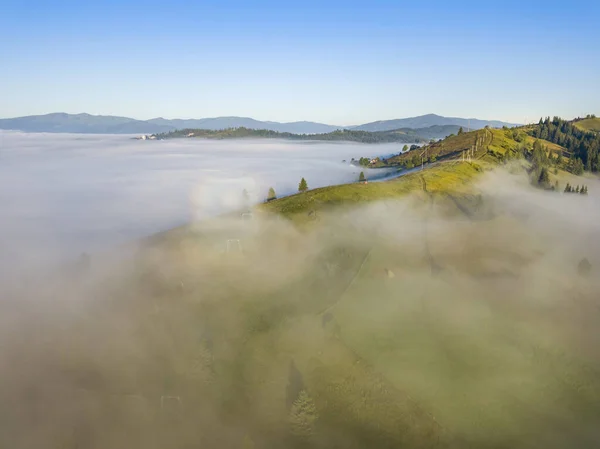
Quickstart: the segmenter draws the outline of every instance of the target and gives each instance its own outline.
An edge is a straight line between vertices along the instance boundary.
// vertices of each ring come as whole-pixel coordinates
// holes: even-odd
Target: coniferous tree
[[[569,183],[567,183],[564,191],[566,193],[571,193],[571,187]]]
[[[548,171],[546,167],[542,167],[538,180],[538,184],[544,187],[548,186],[550,181]]]
[[[361,182],[365,182],[366,180],[363,170],[362,172],[361,170],[358,181]]]
[[[460,135],[464,133],[464,131],[462,127],[463,126],[461,126],[458,131],[458,135]]]
[[[270,187],[268,192],[267,201],[269,201],[273,200],[277,198],[276,195],[275,191],[273,187]]]
[[[303,178],[302,178],[299,184],[298,191],[301,192],[306,192],[308,189],[307,181]]]
[[[582,175],[584,171],[584,168],[582,160],[579,158],[577,158],[574,160],[572,172],[576,175]]]
[[[580,192],[580,188],[578,184],[575,191],[575,193],[579,193]]]
[[[560,145],[568,150],[569,163],[567,169],[576,174],[582,174],[584,170],[595,172],[600,171],[600,160],[599,156],[600,148],[600,134],[582,130],[576,127],[574,123],[555,117],[550,121],[547,117],[527,132],[531,135],[538,138],[543,138]],[[556,165],[563,161],[556,157]],[[581,159],[581,163],[577,162],[577,159]]]
[[[293,435],[302,441],[308,441],[314,433],[314,427],[315,423],[318,418],[318,414],[315,405],[313,401],[305,390],[302,390],[299,395],[297,400],[295,400],[291,409],[289,418],[290,424],[290,430]]]

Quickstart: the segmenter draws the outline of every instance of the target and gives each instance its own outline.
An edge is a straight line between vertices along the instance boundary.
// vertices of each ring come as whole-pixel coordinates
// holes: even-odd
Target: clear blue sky
[[[160,116],[168,118],[196,118],[226,115],[250,116],[258,119],[283,121],[308,120],[344,125],[430,113],[522,122],[527,117],[558,115],[568,118],[585,113],[600,113],[600,1],[448,1],[444,0],[382,1],[201,1],[108,0],[98,1],[0,0],[0,117],[60,112],[122,115],[145,119]]]

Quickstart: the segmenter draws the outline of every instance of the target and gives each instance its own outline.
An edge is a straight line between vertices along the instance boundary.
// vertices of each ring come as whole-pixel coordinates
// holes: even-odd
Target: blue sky
[[[521,122],[544,115],[558,115],[568,118],[587,113],[600,113],[600,29],[598,25],[599,1],[443,1],[261,1],[79,1],[0,0],[0,117],[60,112],[121,115],[144,119],[160,116],[168,118],[196,118],[227,115],[251,116],[257,119],[283,121],[308,120],[345,125],[431,113]]]

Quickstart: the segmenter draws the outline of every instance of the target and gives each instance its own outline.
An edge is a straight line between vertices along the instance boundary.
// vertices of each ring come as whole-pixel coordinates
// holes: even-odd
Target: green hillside
[[[600,132],[600,118],[593,117],[595,118],[588,118],[580,120],[574,122],[575,126],[583,131],[587,131]]]
[[[481,165],[457,161],[439,165],[423,171],[410,174],[387,182],[357,183],[326,187],[311,190],[305,193],[289,196],[261,205],[260,210],[285,216],[301,221],[310,221],[314,212],[324,210],[328,211],[335,207],[350,208],[365,203],[384,200],[394,200],[410,194],[443,193],[467,194],[473,190],[472,181],[483,169]]]
[[[582,249],[562,245],[564,228],[552,229],[534,201],[518,204],[519,194],[504,199],[498,190],[509,181],[501,177],[485,188],[485,174],[508,160],[524,158],[517,171],[553,150],[526,134],[524,129],[467,132],[409,153],[427,151],[439,159],[420,170],[387,182],[357,183],[316,189],[256,206],[250,213],[242,211],[191,224],[154,236],[136,246],[135,257],[93,258],[90,272],[81,266],[75,276],[34,289],[47,307],[30,311],[22,301],[6,312],[44,318],[43,325],[11,330],[6,346],[18,342],[4,363],[2,397],[13,409],[0,423],[2,447],[85,448],[91,437],[98,447],[376,448],[528,448],[593,447],[600,406],[600,361],[596,355],[598,310],[595,279],[576,272]],[[532,189],[523,192],[570,201],[574,197]],[[68,315],[55,313],[57,301],[69,301]],[[52,410],[51,423],[39,418],[39,410]],[[28,435],[24,447],[12,444],[23,431]],[[398,156],[392,162],[402,164],[411,154]]]

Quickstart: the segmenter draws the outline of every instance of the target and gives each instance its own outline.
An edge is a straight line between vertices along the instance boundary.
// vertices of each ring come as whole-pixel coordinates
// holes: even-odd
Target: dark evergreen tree
[[[362,172],[361,170],[358,181],[361,182],[365,182],[366,180],[363,170]]]
[[[572,172],[576,175],[582,175],[584,172],[584,168],[582,160],[580,158],[576,158],[573,164]]]
[[[542,167],[540,173],[538,180],[538,184],[543,187],[548,187],[550,182],[548,171],[546,167]]]
[[[464,131],[462,127],[460,127],[458,131],[458,135],[460,135],[464,133]]]

